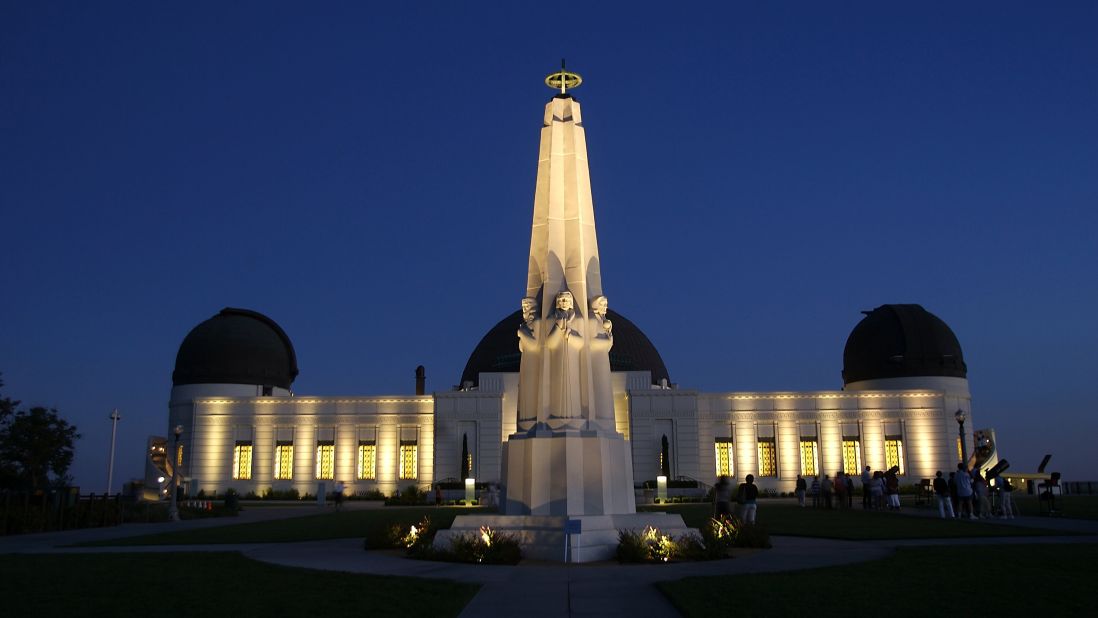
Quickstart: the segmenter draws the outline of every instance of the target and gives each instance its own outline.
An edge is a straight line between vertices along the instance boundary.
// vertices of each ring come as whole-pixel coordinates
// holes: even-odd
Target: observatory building
[[[167,422],[176,439],[157,439],[160,457],[149,462],[151,486],[163,474],[165,458],[177,466],[186,493],[288,491],[316,494],[319,484],[344,483],[346,494],[385,493],[469,477],[501,487],[506,513],[595,514],[631,512],[645,496],[640,486],[661,476],[706,488],[721,474],[740,479],[752,473],[763,491],[792,492],[798,474],[807,477],[896,468],[908,484],[954,469],[962,457],[956,413],[971,419],[971,400],[962,348],[949,325],[917,304],[886,304],[866,313],[850,333],[843,355],[842,389],[804,392],[701,392],[675,386],[660,354],[638,325],[608,306],[601,281],[580,104],[565,90],[578,84],[578,76],[562,71],[552,85],[562,90],[545,106],[526,295],[516,280],[516,309],[498,321],[472,350],[455,389],[426,394],[421,367],[415,393],[334,397],[294,393],[299,364],[291,339],[274,320],[253,310],[227,308],[194,327],[179,346]],[[529,488],[543,485],[560,494],[540,496]],[[576,444],[558,452],[548,444]],[[553,472],[575,464],[576,472]],[[677,376],[677,382],[689,385],[689,376]]]

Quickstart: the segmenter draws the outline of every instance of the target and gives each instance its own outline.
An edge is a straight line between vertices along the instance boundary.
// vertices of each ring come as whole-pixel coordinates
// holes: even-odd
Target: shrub
[[[264,490],[261,498],[268,500],[299,500],[301,497],[298,490],[296,488],[292,488],[284,490],[275,490],[269,487]]]
[[[482,526],[478,532],[455,536],[451,540],[451,546],[448,552],[436,552],[436,558],[455,562],[493,564],[517,564],[521,559],[521,549],[517,540],[513,536],[499,533],[492,530],[487,526]]]
[[[757,524],[742,524],[738,527],[735,539],[735,547],[744,548],[772,548],[769,538],[768,532],[765,527]]]
[[[362,492],[357,492],[353,498],[356,499],[371,501],[384,501],[386,497],[383,492],[377,489],[373,489]]]
[[[679,546],[673,538],[652,526],[648,526],[640,533],[630,530],[619,531],[619,543],[617,553],[618,560],[625,563],[634,562],[667,562],[679,554]]]
[[[418,505],[427,503],[427,494],[414,485],[410,485],[400,492],[392,497],[385,500],[385,505]]]

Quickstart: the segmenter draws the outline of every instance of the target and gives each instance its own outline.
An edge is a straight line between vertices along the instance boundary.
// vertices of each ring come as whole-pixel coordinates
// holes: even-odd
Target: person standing
[[[797,499],[800,507],[805,507],[805,495],[807,488],[806,482],[802,475],[798,474],[795,487]]]
[[[1012,497],[1013,487],[1006,478],[997,475],[996,486],[998,489],[1000,498],[1001,514],[1001,519],[1014,519],[1014,513],[1013,502]]]
[[[341,481],[337,481],[334,488],[334,496],[335,510],[341,510],[343,501],[345,488],[345,484]]]
[[[941,471],[937,471],[933,484],[933,488],[937,498],[940,517],[945,519],[947,511],[950,519],[955,518],[955,514],[952,505],[948,483],[942,477]]]
[[[814,475],[811,485],[812,508],[820,508],[820,493],[821,489],[819,477]]]
[[[871,508],[871,487],[870,487],[872,480],[871,468],[867,464],[861,474],[861,480],[863,503],[863,509],[867,510]]]
[[[843,477],[846,485],[847,507],[848,509],[852,509],[853,500],[853,496],[855,488],[853,479],[850,474],[845,474],[845,472]]]
[[[824,474],[822,483],[821,484],[821,489],[822,497],[821,504],[824,508],[831,509],[832,507],[832,494],[833,484],[828,475]]]
[[[958,517],[963,517],[966,519],[972,519],[973,515],[973,496],[972,479],[969,473],[965,468],[964,463],[958,463],[955,479],[959,504]]]
[[[977,517],[981,519],[990,518],[992,514],[987,481],[986,481],[978,469],[973,472],[973,491]]]
[[[885,480],[885,488],[888,499],[889,510],[900,510],[899,484],[897,474],[895,469],[891,469],[886,473]]]
[[[753,525],[756,520],[758,489],[754,484],[754,475],[748,474],[744,482],[739,486],[738,493],[738,500],[741,506],[742,513],[744,522]]]
[[[842,509],[846,507],[847,502],[846,498],[847,488],[844,478],[844,473],[840,471],[836,473],[834,481],[833,494],[834,492],[835,507],[838,509]]]
[[[731,483],[728,475],[721,475],[716,484],[714,490],[715,516],[719,519],[723,517],[730,517],[732,513],[731,504]]]

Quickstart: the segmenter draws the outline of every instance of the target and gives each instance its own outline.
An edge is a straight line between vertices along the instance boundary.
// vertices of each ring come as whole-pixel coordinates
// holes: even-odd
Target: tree
[[[80,436],[75,427],[59,416],[57,410],[38,406],[20,410],[18,401],[3,396],[0,400],[0,487],[37,490],[65,480],[74,455],[74,443]]]

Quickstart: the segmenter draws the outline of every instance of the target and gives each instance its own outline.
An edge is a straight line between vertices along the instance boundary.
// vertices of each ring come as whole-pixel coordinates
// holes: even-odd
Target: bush
[[[648,526],[641,533],[631,530],[625,530],[619,531],[619,544],[617,552],[618,560],[623,563],[638,562],[667,562],[678,555],[680,551],[678,544],[673,538],[652,526]]]
[[[769,540],[769,534],[765,527],[757,524],[742,524],[738,527],[735,539],[735,547],[744,548],[771,548],[772,546]]]
[[[436,551],[435,558],[453,562],[514,565],[521,561],[521,549],[517,540],[512,536],[495,532],[486,526],[482,526],[478,533],[471,533],[452,537],[449,551],[442,552]]]
[[[269,487],[264,490],[262,495],[262,499],[269,500],[297,500],[301,499],[299,492],[296,488],[292,488],[285,490],[275,490]]]
[[[357,492],[353,498],[357,500],[376,501],[382,501],[386,500],[386,496],[379,489],[373,489],[362,492]]]
[[[385,500],[385,505],[398,505],[402,506],[427,504],[427,494],[414,485],[410,485],[400,492],[392,497]]]

